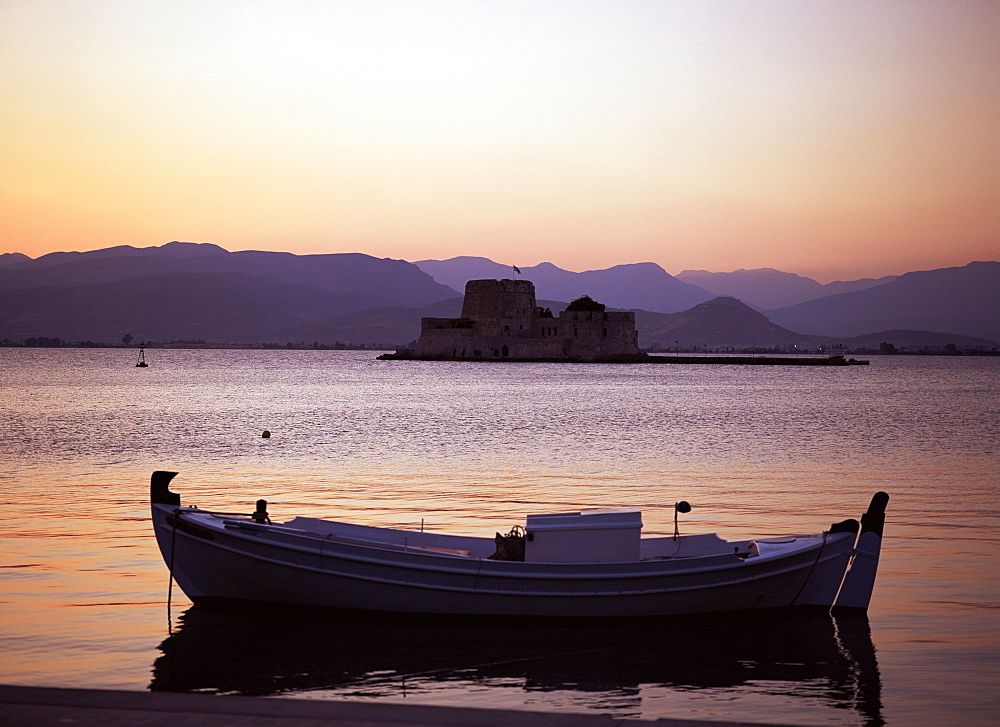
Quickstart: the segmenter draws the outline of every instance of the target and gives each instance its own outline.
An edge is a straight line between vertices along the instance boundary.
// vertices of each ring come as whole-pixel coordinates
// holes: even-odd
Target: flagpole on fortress
[[[512,265],[512,279],[515,274],[520,276],[521,272],[520,269],[517,267]]]

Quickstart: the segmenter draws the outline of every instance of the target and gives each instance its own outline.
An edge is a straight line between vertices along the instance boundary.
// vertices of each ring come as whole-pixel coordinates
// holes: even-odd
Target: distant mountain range
[[[777,309],[836,294],[855,292],[890,282],[898,276],[890,276],[877,279],[863,279],[852,281],[837,281],[825,285],[806,277],[769,268],[749,270],[742,269],[726,273],[717,273],[700,270],[684,270],[676,278],[718,295],[738,298],[750,306],[763,310]]]
[[[280,339],[279,332],[372,308],[391,306],[420,306],[459,294],[435,281],[408,262],[354,254],[308,255],[253,251],[231,253],[216,245],[175,242],[152,248],[117,247],[83,253],[55,253],[33,260],[17,259],[0,267],[0,340],[44,336],[72,340],[117,341],[128,332],[139,338],[159,341],[201,339],[223,342],[253,342]]]
[[[1000,262],[974,262],[962,267],[908,273],[886,283],[855,292],[838,294],[771,311],[767,314],[772,321],[801,332],[849,337],[871,332],[894,329],[916,329],[942,333],[952,333],[1000,340]]]
[[[173,242],[157,247],[139,248],[123,246],[81,253],[54,253],[35,259],[16,253],[0,254],[0,340],[19,341],[31,336],[116,343],[126,334],[151,341],[202,340],[224,343],[342,342],[400,346],[416,339],[422,316],[457,317],[466,280],[517,277],[533,281],[540,304],[557,311],[584,293],[613,308],[636,310],[642,347],[774,347],[848,345],[876,348],[884,340],[906,348],[997,347],[1000,340],[1000,262],[975,262],[963,267],[910,273],[896,277],[827,284],[771,269],[725,273],[686,271],[675,278],[653,262],[575,273],[547,263],[516,269],[484,258],[466,257],[412,263],[357,254],[301,255],[259,251],[229,252],[213,244]]]
[[[538,297],[569,302],[585,294],[614,308],[670,312],[681,311],[716,297],[714,293],[678,280],[654,263],[641,263],[615,266],[608,269],[576,273],[561,269],[550,263],[518,268],[508,265],[502,265],[481,257],[457,257],[445,261],[424,260],[414,263],[437,281],[463,293],[466,281],[476,279],[499,279],[515,277],[533,281]]]
[[[728,273],[685,271],[675,278],[653,263],[617,266],[606,270],[571,273],[548,263],[520,270],[524,278],[534,281],[538,296],[566,301],[585,292],[612,307],[662,313],[679,313],[719,296],[734,298],[766,315],[766,320],[796,334],[828,339],[871,336],[887,330],[909,330],[908,339],[919,340],[918,331],[949,334],[990,342],[1000,341],[1000,262],[973,262],[963,267],[908,273],[904,275],[822,284],[808,278],[771,269],[744,270]],[[514,269],[482,258],[460,257],[442,261],[426,260],[415,263],[439,281],[455,288],[463,277],[511,277]],[[652,341],[653,332],[642,323],[637,323],[643,341]],[[756,329],[741,337],[762,340],[763,331]],[[769,337],[777,346],[788,336],[775,334]],[[938,346],[936,336],[927,336],[928,346]]]
[[[685,349],[700,348],[765,348],[802,346],[803,348],[823,346],[829,343],[827,339],[800,334],[774,324],[763,315],[735,298],[720,296],[682,312],[670,314],[653,313],[644,311],[637,312],[637,328],[642,331],[642,346],[666,349],[677,347]]]
[[[360,307],[370,307],[374,299],[386,304],[419,306],[457,293],[436,282],[411,264],[402,260],[380,259],[358,253],[311,255],[256,251],[229,252],[216,245],[174,241],[159,247],[138,248],[123,246],[87,252],[56,252],[31,260],[15,260],[0,267],[0,292],[43,286],[67,287],[102,284],[166,274],[230,273],[262,277],[296,286],[356,294],[362,299]]]

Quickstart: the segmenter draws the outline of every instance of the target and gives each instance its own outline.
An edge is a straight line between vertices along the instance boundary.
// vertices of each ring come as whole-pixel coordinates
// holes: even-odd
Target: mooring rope
[[[817,555],[795,597],[794,597],[789,605],[794,606],[810,579],[818,563],[825,548],[828,533],[824,531],[822,543]]]
[[[849,572],[853,566],[858,553],[857,548],[857,540],[855,546],[852,550],[837,590],[828,612],[832,618],[834,614],[834,609],[841,593]]]
[[[169,579],[168,586],[167,611],[168,615],[168,633],[172,635],[172,615],[171,611],[172,601],[172,588],[174,580],[173,572],[174,570],[174,560],[177,523],[179,516],[179,509],[175,509],[172,514],[173,517],[169,519],[172,525],[171,543],[170,556],[168,564]]]
[[[171,545],[168,565],[169,577],[167,603],[168,625],[168,632],[172,634],[172,589],[174,582],[174,564],[176,535],[182,510],[178,508],[172,511],[167,519],[171,526]],[[237,513],[201,510],[196,508],[188,512],[192,512],[219,517],[232,517],[251,518],[254,516],[243,513]]]

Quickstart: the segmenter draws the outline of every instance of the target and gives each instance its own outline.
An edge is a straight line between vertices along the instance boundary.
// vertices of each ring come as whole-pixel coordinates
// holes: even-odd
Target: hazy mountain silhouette
[[[422,317],[458,317],[461,313],[463,301],[462,297],[455,297],[417,308],[395,306],[373,308],[341,316],[329,318],[319,322],[287,329],[277,330],[262,338],[262,342],[311,342],[316,341],[332,344],[338,341],[347,344],[383,345],[389,348],[402,347],[414,341],[419,336]]]
[[[52,252],[35,259],[23,255],[24,259],[11,269],[19,270],[69,265],[79,262],[113,258],[153,258],[162,259],[168,257],[179,258],[217,256],[232,254],[220,246],[210,243],[198,243],[173,241],[160,246],[153,246],[142,248],[124,245],[83,252]]]
[[[995,341],[1000,340],[1000,262],[973,262],[966,266],[908,273],[890,282],[860,291],[835,295],[768,312],[768,317],[777,324],[805,333],[844,337],[859,336],[879,331],[906,329],[974,336]]]
[[[682,312],[667,314],[636,311],[636,321],[641,347],[682,348],[704,347],[767,348],[800,345],[804,347],[825,344],[825,339],[793,332],[774,324],[765,316],[733,297],[719,297]]]
[[[888,330],[862,336],[841,338],[836,341],[848,348],[861,348],[879,350],[883,343],[889,343],[898,350],[906,350],[910,351],[924,349],[945,350],[949,344],[960,350],[969,349],[987,349],[997,347],[998,341],[949,333],[937,333],[925,331],[901,330]]]
[[[669,314],[635,310],[641,348],[669,349],[679,346],[684,349],[701,348],[781,348],[791,350],[793,346],[809,349],[840,344],[877,350],[882,342],[890,342],[900,349],[936,348],[942,350],[950,343],[959,348],[988,348],[997,342],[980,338],[912,331],[889,331],[847,340],[826,336],[801,334],[774,324],[767,317],[734,298],[719,297],[682,312]],[[332,342],[379,344],[394,347],[409,345],[419,336],[421,317],[458,317],[461,311],[463,299],[456,297],[419,308],[389,307],[361,311],[290,330],[278,331],[261,341],[286,342]],[[538,305],[552,309],[556,314],[566,307],[566,302],[539,300]]]
[[[123,246],[87,252],[54,253],[32,260],[15,262],[0,269],[0,292],[44,286],[62,287],[94,285],[164,274],[193,273],[233,273],[256,276],[274,281],[324,290],[373,295],[388,303],[416,306],[455,296],[458,292],[438,283],[414,265],[403,260],[381,259],[358,253],[311,255],[256,251],[229,252],[213,244],[172,242],[159,247],[139,248]]]
[[[39,287],[0,292],[0,337],[14,340],[37,336],[116,343],[126,332],[138,338],[161,341],[203,339],[215,342],[254,342],[264,340],[268,332],[319,321],[338,313],[344,314],[387,304],[386,298],[373,294],[324,290],[241,273],[184,273],[150,276],[89,286]]]
[[[684,310],[714,297],[711,293],[676,279],[654,263],[636,263],[577,273],[565,270],[546,262],[535,266],[520,267],[521,275],[515,274],[511,265],[502,265],[482,257],[457,257],[446,260],[422,260],[414,264],[439,282],[463,293],[466,281],[474,279],[498,279],[515,277],[533,281],[537,297],[556,300],[572,300],[587,294],[611,307],[627,309],[634,308],[663,312],[674,312]]]
[[[397,307],[376,308],[333,318],[318,323],[292,329],[275,332],[263,342],[305,342],[318,341],[331,343],[337,341],[345,343],[386,344],[390,347],[402,347],[414,342],[419,335],[422,317],[455,318],[461,316],[463,297],[455,297],[417,308]],[[535,301],[539,307],[547,307],[558,315],[569,303],[542,299]]]
[[[436,281],[463,293],[467,280],[494,279],[507,279],[515,276],[514,266],[497,263],[484,257],[464,256],[459,256],[445,260],[421,260],[414,263],[422,270],[432,276]],[[532,268],[520,268],[522,273]],[[534,281],[530,275],[525,278]]]
[[[459,315],[466,280],[511,277],[513,269],[482,258],[458,258],[414,264],[357,254],[307,255],[253,251],[231,253],[216,245],[175,242],[152,248],[117,247],[82,253],[53,253],[34,260],[15,252],[0,256],[0,339],[43,337],[114,343],[127,333],[139,338],[158,341],[203,339],[218,343],[305,342],[404,345],[419,336],[421,316],[452,317]],[[854,336],[854,344],[875,347],[883,340],[900,347],[995,346],[1000,339],[1000,262],[978,262],[963,267],[911,273],[864,290],[828,296],[763,314],[731,297],[718,297],[674,278],[652,263],[616,266],[605,270],[571,273],[548,263],[520,269],[524,279],[535,281],[539,304],[560,311],[568,301],[587,294],[614,309],[636,309],[641,346],[757,347],[829,345]],[[766,279],[795,280],[802,290],[829,287],[772,270]]]
[[[733,272],[718,273],[701,270],[686,270],[677,275],[677,279],[700,287],[716,295],[734,297],[753,307],[764,310],[781,308],[835,294],[859,291],[892,281],[898,276],[889,276],[877,279],[868,278],[851,281],[838,281],[823,285],[810,278],[769,268],[750,270],[740,269]]]
[[[31,258],[21,253],[0,253],[0,268],[10,266],[22,262],[31,260]]]

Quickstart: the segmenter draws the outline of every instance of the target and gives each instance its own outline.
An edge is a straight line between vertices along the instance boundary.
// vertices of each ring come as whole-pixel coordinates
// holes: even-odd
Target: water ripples
[[[647,532],[672,533],[673,502],[686,498],[695,508],[680,521],[683,532],[716,531],[727,538],[814,531],[846,517],[857,517],[877,489],[891,493],[885,547],[871,620],[883,674],[887,672],[886,712],[930,722],[950,719],[925,696],[942,684],[963,697],[969,724],[991,709],[984,687],[996,682],[1000,648],[994,624],[1000,586],[994,555],[1000,544],[1000,402],[997,395],[1000,359],[876,357],[870,366],[838,369],[704,366],[494,365],[376,361],[370,352],[151,350],[148,369],[135,369],[130,351],[0,349],[0,415],[5,469],[0,478],[8,509],[0,561],[2,682],[141,689],[163,635],[166,574],[148,527],[148,476],[155,468],[180,471],[175,487],[189,504],[227,511],[249,508],[263,496],[277,517],[326,516],[384,525],[488,534],[521,522],[527,513],[594,507],[641,506]],[[688,704],[702,717],[836,723],[845,711],[823,705],[824,675],[811,673],[785,685],[741,680],[729,691],[698,683]],[[510,699],[511,689],[480,675],[480,681],[426,679],[416,697],[462,705],[481,699]],[[683,687],[639,682],[626,689],[630,716],[671,716]],[[560,704],[613,712],[624,692],[612,690],[595,702],[570,689]],[[906,646],[931,633],[947,635],[939,645]],[[547,698],[533,693],[520,704],[545,705]],[[965,663],[988,664],[977,680]],[[93,662],[110,665],[95,676]]]

